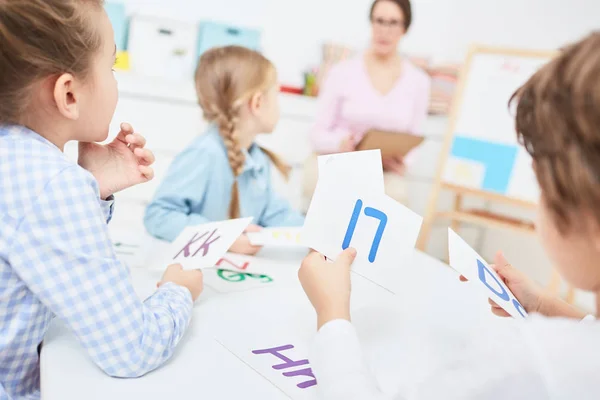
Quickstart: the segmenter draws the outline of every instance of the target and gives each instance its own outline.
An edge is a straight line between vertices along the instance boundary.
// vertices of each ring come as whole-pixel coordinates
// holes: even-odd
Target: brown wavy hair
[[[229,218],[240,218],[240,204],[237,177],[243,172],[245,157],[239,142],[237,129],[240,109],[254,94],[267,90],[276,83],[276,71],[274,65],[266,58],[258,52],[239,46],[227,46],[209,50],[201,56],[195,75],[196,88],[199,102],[206,120],[217,125],[226,147],[229,161],[234,177],[229,208]],[[278,170],[287,178],[291,168],[272,152],[266,149],[261,148]]]
[[[402,11],[404,15],[404,25],[405,31],[408,31],[412,23],[413,16],[412,9],[411,0],[375,0],[372,4],[370,10],[369,17],[372,21],[374,11],[377,4],[382,1],[389,1],[397,5]]]
[[[34,87],[44,79],[54,75],[58,76],[63,73],[70,73],[76,76],[85,78],[92,64],[92,59],[101,46],[102,40],[100,33],[95,30],[89,12],[92,7],[101,9],[104,0],[0,0],[0,124],[25,124],[24,118],[30,106]]]
[[[559,56],[543,67],[512,96],[511,103],[516,102],[516,128],[519,140],[533,157],[535,172],[541,188],[543,200],[552,214],[560,232],[564,233],[572,224],[577,213],[590,212],[600,225],[600,32],[594,32],[584,39],[564,49]]]

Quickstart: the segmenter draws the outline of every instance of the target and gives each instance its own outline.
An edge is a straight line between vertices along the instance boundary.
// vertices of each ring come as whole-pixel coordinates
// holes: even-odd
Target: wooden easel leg
[[[453,210],[454,212],[458,212],[462,211],[463,198],[463,194],[457,194],[455,197],[454,201]],[[461,222],[457,220],[452,220],[450,225],[451,229],[457,233],[459,232],[456,232],[460,229],[461,223]]]
[[[461,194],[456,194],[453,205],[453,212],[456,213],[461,211],[462,209],[463,199],[463,195]],[[450,222],[450,227],[453,231],[457,233],[461,226],[461,222],[460,221],[455,219],[451,219]],[[449,247],[446,252],[446,257],[444,261],[448,264],[449,264]]]
[[[440,191],[441,190],[439,182],[436,184],[434,184],[428,203],[427,209],[425,211],[425,215],[419,237],[417,241],[416,249],[426,253],[427,246],[431,232],[437,216],[437,207]]]

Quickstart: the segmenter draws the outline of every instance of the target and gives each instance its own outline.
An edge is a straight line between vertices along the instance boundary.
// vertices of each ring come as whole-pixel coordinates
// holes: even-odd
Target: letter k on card
[[[164,265],[175,264],[180,264],[186,269],[200,269],[213,267],[223,257],[234,242],[244,231],[253,219],[251,218],[240,219],[216,222],[206,224],[192,227],[187,227],[174,242],[170,245]]]

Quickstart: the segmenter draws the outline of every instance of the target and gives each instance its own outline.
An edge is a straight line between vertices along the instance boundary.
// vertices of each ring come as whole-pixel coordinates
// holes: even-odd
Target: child
[[[111,24],[100,0],[0,0],[0,399],[34,399],[40,397],[39,353],[44,336],[52,319],[57,316],[70,328],[94,361],[107,374],[117,377],[138,377],[158,367],[171,357],[190,320],[193,302],[202,291],[202,274],[195,271],[182,271],[180,266],[169,266],[156,293],[142,303],[135,294],[127,267],[116,258],[106,227],[112,213],[113,193],[152,178],[153,154],[144,148],[145,140],[124,123],[117,139],[107,146],[94,144],[107,138],[109,125],[117,102],[117,86],[112,70],[115,59],[115,46]],[[69,160],[63,153],[65,142],[79,140],[79,165]]]
[[[536,174],[542,190],[538,228],[543,243],[554,263],[567,281],[578,288],[600,294],[600,135],[600,31],[568,48],[557,58],[541,69],[518,91],[514,99],[517,103],[516,127],[521,141],[532,155]],[[600,395],[597,375],[600,368],[600,324],[592,320],[581,322],[582,314],[560,300],[546,297],[538,288],[512,267],[499,254],[496,268],[529,313],[538,313],[517,327],[520,338],[507,342],[501,336],[489,338],[481,334],[481,341],[472,343],[467,354],[422,382],[414,382],[414,391],[408,399],[599,399]],[[334,264],[329,264],[317,253],[310,254],[302,265],[299,275],[304,288],[317,312],[319,330],[310,361],[325,399],[389,399],[378,388],[361,359],[360,345],[355,330],[349,321],[350,267],[357,252],[348,248]],[[494,304],[493,311],[499,315],[504,315]]]
[[[302,226],[304,218],[275,194],[271,182],[270,162],[287,177],[289,168],[273,154],[253,143],[259,133],[272,133],[279,118],[278,91],[276,71],[273,65],[259,53],[242,47],[230,46],[210,50],[201,56],[196,73],[196,87],[200,105],[206,118],[211,124],[207,132],[199,137],[176,158],[146,212],[145,223],[147,230],[153,235],[164,240],[173,241],[185,227],[232,218],[253,217],[255,222],[262,227],[279,226]],[[230,251],[246,254],[254,254],[261,248],[250,245],[247,235],[242,235],[232,247]],[[253,225],[248,230],[259,230],[259,226]]]

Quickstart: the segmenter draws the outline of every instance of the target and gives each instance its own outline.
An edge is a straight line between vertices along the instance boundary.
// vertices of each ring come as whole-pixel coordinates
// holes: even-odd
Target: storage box
[[[134,73],[146,76],[176,80],[192,80],[196,63],[197,25],[192,23],[168,20],[158,18],[141,16],[134,16],[131,21],[128,46],[131,69]]]
[[[238,45],[259,51],[261,46],[261,30],[238,27],[221,23],[213,22],[207,22],[201,22],[198,41],[197,56],[202,55],[205,51],[215,47],[220,47],[230,45]]]
[[[122,51],[126,50],[127,40],[127,33],[128,23],[126,13],[125,5],[122,3],[111,2],[107,2],[104,7],[112,24],[115,36],[115,41],[118,51]]]

